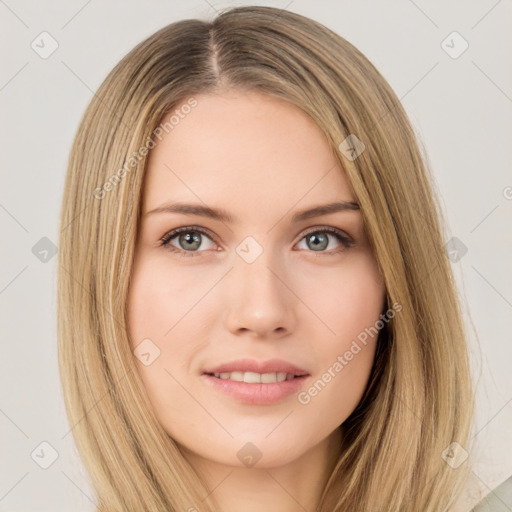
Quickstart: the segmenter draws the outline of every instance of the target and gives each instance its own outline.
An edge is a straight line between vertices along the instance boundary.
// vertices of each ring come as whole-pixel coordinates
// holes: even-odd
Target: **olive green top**
[[[512,512],[512,476],[489,493],[471,512]]]

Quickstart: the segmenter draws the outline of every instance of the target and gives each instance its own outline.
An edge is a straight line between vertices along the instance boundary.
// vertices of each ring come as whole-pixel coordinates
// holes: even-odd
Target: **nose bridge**
[[[274,251],[265,242],[265,247],[252,236],[247,238],[240,243],[236,249],[237,257],[235,260],[235,277],[237,281],[237,285],[241,285],[244,294],[255,297],[260,296],[268,301],[272,299],[277,294],[282,296],[283,292],[282,276],[279,278],[280,271],[275,269],[282,268]]]
[[[231,277],[231,295],[229,315],[227,316],[230,330],[246,329],[263,334],[282,329],[291,330],[294,324],[293,295],[285,286],[286,278],[283,274],[283,266],[276,252],[269,247],[265,247],[253,237],[247,237],[237,246],[234,267]]]

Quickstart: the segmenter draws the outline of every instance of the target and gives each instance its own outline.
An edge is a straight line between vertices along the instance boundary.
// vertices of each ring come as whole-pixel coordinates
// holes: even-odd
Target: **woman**
[[[106,78],[86,111],[71,151],[62,211],[63,230],[60,242],[59,310],[59,358],[66,405],[75,440],[96,491],[101,511],[230,510],[401,511],[448,511],[454,508],[469,469],[468,444],[472,399],[464,331],[449,261],[445,255],[442,219],[414,132],[396,95],[371,63],[351,44],[318,23],[291,12],[265,7],[242,7],[223,12],[212,23],[188,19],[163,28],[133,49]]]

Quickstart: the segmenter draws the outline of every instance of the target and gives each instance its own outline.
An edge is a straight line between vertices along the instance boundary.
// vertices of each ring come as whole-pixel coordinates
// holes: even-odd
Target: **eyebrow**
[[[194,215],[208,217],[222,222],[233,223],[234,219],[227,211],[221,208],[212,208],[205,205],[184,203],[166,203],[144,214],[144,216],[160,213],[179,213],[187,215]],[[356,202],[342,201],[335,202],[316,206],[295,213],[292,218],[292,222],[295,223],[315,217],[337,212],[361,210],[359,206]]]

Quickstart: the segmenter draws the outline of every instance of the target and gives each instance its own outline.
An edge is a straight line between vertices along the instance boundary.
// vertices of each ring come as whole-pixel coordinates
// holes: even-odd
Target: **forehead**
[[[209,205],[223,206],[230,210],[238,208],[263,214],[265,209],[275,212],[278,205],[289,207],[302,200],[308,203],[335,200],[354,200],[349,184],[324,134],[304,112],[284,100],[253,92],[230,91],[220,94],[196,95],[194,107],[181,110],[179,105],[163,119],[164,124],[174,114],[173,122],[161,135],[161,140],[155,139],[156,145],[150,152],[144,192],[144,210],[147,211],[169,201],[201,201]]]

